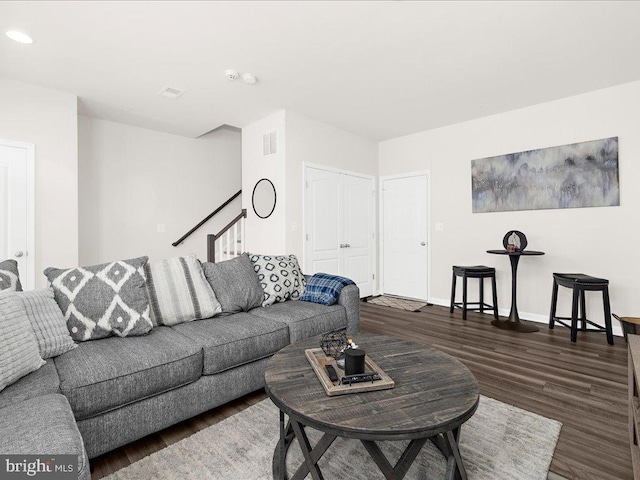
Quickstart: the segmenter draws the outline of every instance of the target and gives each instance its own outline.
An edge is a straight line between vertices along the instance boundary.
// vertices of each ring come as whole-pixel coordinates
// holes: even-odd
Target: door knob
[[[340,248],[345,248],[345,244],[340,244]]]
[[[421,246],[425,246],[426,245],[426,241],[425,243],[424,241],[420,243]]]
[[[24,253],[23,251],[18,251],[13,255],[17,258],[23,257]]]
[[[350,248],[352,246],[349,244],[345,244],[346,249],[347,248]]]

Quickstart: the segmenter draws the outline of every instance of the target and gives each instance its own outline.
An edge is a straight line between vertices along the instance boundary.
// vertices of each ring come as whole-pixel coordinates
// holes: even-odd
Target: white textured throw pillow
[[[281,256],[253,254],[249,253],[249,257],[253,265],[264,292],[263,307],[278,302],[283,302],[289,300],[297,300],[304,294],[306,283],[306,279],[302,273],[295,255],[285,255]]]
[[[201,265],[195,255],[183,257],[178,257],[151,263],[145,266],[145,271],[147,278],[147,288],[151,313],[151,319],[154,325],[176,325],[180,323],[212,317],[222,312],[221,306],[216,298],[213,290],[206,278]]]
[[[23,305],[14,292],[0,293],[0,391],[26,375],[40,368],[45,362],[39,354],[38,345]]]
[[[16,293],[17,297],[21,300],[37,340],[40,353],[43,359],[53,358],[77,347],[70,335],[63,315],[54,298],[53,288],[40,289]]]

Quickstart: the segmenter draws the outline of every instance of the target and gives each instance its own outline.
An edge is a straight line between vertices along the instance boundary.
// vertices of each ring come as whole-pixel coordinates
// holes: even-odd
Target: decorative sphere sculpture
[[[342,353],[344,349],[348,344],[348,340],[346,334],[340,331],[333,331],[323,335],[321,340],[320,345],[325,355],[338,359]]]

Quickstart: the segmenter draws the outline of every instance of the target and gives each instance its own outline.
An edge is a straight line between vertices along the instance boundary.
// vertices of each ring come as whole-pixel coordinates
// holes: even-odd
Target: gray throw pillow
[[[223,311],[210,285],[207,281],[201,265],[195,255],[173,258],[145,265],[145,271],[147,278],[147,287],[151,310],[151,318],[154,325],[175,325],[185,322],[213,317]]]
[[[217,263],[204,262],[203,267],[206,278],[215,292],[216,297],[221,304],[223,313],[229,313],[245,312],[261,306],[263,299],[263,290],[248,255],[245,253],[235,258]]]
[[[18,299],[22,302],[34,333],[37,340],[40,354],[43,359],[53,358],[77,347],[77,345],[72,339],[67,328],[66,322],[54,298],[54,291],[50,288],[41,289],[15,293]]]
[[[22,303],[14,292],[2,292],[0,298],[0,391],[26,375],[38,369],[45,364],[39,353],[36,340]]]
[[[0,262],[0,290],[22,291],[22,287],[20,282],[17,261],[11,259]]]
[[[285,255],[281,256],[253,254],[249,253],[249,257],[260,282],[264,292],[262,306],[267,306],[277,302],[283,302],[289,300],[297,300],[303,295],[305,290],[306,280],[302,273],[295,255]]]
[[[113,262],[98,265],[65,269],[48,268],[44,271],[54,291],[55,299],[63,314],[72,337],[76,341],[92,340],[116,335],[121,337],[143,335],[149,332],[153,327],[149,314],[149,305],[145,285],[146,281],[144,269],[148,256]]]

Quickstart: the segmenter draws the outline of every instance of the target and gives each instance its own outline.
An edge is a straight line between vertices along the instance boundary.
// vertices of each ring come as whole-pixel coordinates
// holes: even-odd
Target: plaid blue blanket
[[[306,285],[305,293],[300,298],[301,301],[305,301],[327,305],[333,305],[337,300],[343,287],[355,283],[347,278],[339,276],[322,273],[315,273],[309,280]]]

